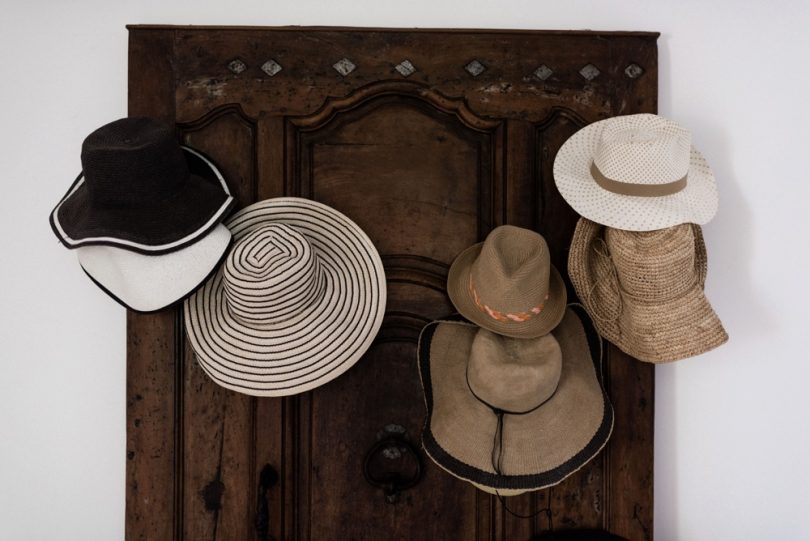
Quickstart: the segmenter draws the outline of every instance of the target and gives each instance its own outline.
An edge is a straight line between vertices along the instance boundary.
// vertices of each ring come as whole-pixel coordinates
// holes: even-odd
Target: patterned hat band
[[[538,315],[542,312],[549,297],[547,292],[542,302],[526,311],[511,313],[503,312],[493,308],[482,302],[475,288],[472,274],[470,274],[469,281],[469,292],[477,308],[491,318],[501,322],[516,322],[521,323],[529,320]]]

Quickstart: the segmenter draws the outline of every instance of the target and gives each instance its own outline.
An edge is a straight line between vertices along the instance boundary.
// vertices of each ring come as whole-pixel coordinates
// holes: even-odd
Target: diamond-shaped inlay
[[[398,71],[402,76],[407,77],[416,72],[416,68],[410,61],[406,59],[399,64],[395,66],[396,71]]]
[[[474,77],[476,77],[482,73],[487,69],[486,66],[476,59],[474,59],[466,65],[464,69]]]
[[[543,64],[536,69],[533,74],[538,80],[544,81],[550,77],[554,72],[547,65]]]
[[[271,58],[267,61],[261,66],[261,70],[269,76],[272,77],[282,70],[282,66],[275,61],[275,60]]]
[[[334,64],[333,63],[333,68],[340,74],[345,77],[350,73],[356,69],[356,65],[347,58],[343,58]]]
[[[239,74],[245,71],[248,67],[246,65],[241,59],[237,58],[228,63],[228,69],[235,74]]]
[[[630,63],[624,71],[627,76],[632,79],[636,79],[642,75],[644,71],[641,67],[634,63]]]
[[[592,64],[587,64],[579,71],[580,75],[587,80],[592,80],[596,78],[601,73],[599,69]]]

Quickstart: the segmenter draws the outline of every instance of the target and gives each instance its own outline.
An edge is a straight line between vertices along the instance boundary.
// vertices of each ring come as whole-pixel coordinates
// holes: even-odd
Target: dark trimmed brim
[[[168,198],[135,204],[125,208],[100,205],[93,202],[81,172],[50,216],[50,224],[57,237],[69,249],[92,245],[114,246],[145,254],[160,254],[178,250],[193,243],[209,232],[224,219],[234,200],[221,173],[211,160],[198,151],[182,146],[191,175],[179,191]]]
[[[440,324],[467,325],[462,322],[435,321],[427,325],[420,334],[418,363],[427,409],[427,414],[422,436],[422,443],[428,455],[444,470],[485,490],[512,494],[545,488],[557,484],[581,468],[600,452],[607,442],[612,431],[614,418],[612,406],[598,379],[598,361],[601,355],[600,339],[584,310],[573,304],[560,325],[553,333],[560,342],[564,356],[560,386],[549,404],[552,408],[560,393],[566,393],[566,379],[592,389],[591,395],[598,397],[602,413],[582,445],[575,449],[567,449],[562,453],[567,456],[552,467],[526,473],[498,475],[491,469],[491,449],[496,423],[495,415],[487,411],[492,418],[481,424],[466,416],[471,409],[483,406],[472,397],[463,396],[470,391],[462,386],[463,372],[458,382],[441,381],[441,387],[447,391],[458,393],[463,399],[453,403],[458,409],[445,415],[444,424],[461,427],[462,437],[469,445],[483,446],[472,453],[478,459],[465,461],[449,449],[446,441],[434,432],[436,388],[431,367],[452,362],[459,368],[466,365],[459,359],[451,360],[449,355],[464,355],[465,344],[448,345],[446,349],[448,358],[430,359],[434,335]],[[510,454],[510,437],[515,438],[518,418],[524,429],[533,432],[520,435],[539,442],[545,437],[546,426],[541,425],[544,406],[531,414],[504,418],[504,452]],[[570,426],[572,431],[581,427],[581,408],[572,403],[573,408],[550,415],[545,414],[547,419]],[[557,439],[536,452],[550,455],[559,454],[555,446],[571,446]],[[578,359],[566,358],[565,353],[573,349],[584,349],[586,358]],[[572,347],[571,340],[588,342],[584,348]],[[531,463],[535,457],[517,457],[525,463]],[[470,341],[476,330],[473,325],[469,333]]]
[[[479,326],[498,334],[515,338],[536,338],[548,334],[562,319],[566,309],[567,293],[563,279],[555,267],[550,264],[548,298],[542,311],[525,322],[495,320],[479,309],[471,295],[468,287],[472,265],[481,252],[483,242],[469,247],[456,257],[448,271],[447,287],[448,295],[456,310],[467,319]]]

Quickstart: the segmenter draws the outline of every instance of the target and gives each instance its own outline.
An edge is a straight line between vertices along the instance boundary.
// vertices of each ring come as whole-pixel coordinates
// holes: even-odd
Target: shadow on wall
[[[680,76],[672,71],[669,35],[662,34],[658,41],[659,53],[659,111],[689,128],[695,136],[696,145],[707,159],[717,179],[720,204],[716,217],[703,228],[708,255],[707,296],[718,314],[733,342],[749,340],[761,334],[773,331],[776,326],[772,309],[764,304],[756,292],[752,276],[752,263],[755,252],[753,233],[756,227],[751,207],[745,198],[732,159],[732,134],[729,128],[711,115],[704,117],[700,115],[700,107],[693,109],[689,117],[680,116],[676,111],[689,109],[677,106],[677,96],[673,95],[673,78]],[[678,410],[677,398],[685,394],[678,390],[678,363],[656,366],[656,402],[655,447],[659,460],[655,465],[655,536],[661,541],[678,540],[681,536],[677,526],[683,523],[679,516],[678,504],[681,486],[679,472],[689,468],[687,464],[679,465]],[[702,107],[711,107],[710,99]]]
[[[706,156],[717,178],[720,200],[719,210],[714,220],[704,227],[708,256],[707,294],[732,340],[743,340],[773,331],[776,327],[771,306],[762,302],[754,287],[751,265],[754,255],[754,231],[756,226],[751,208],[743,195],[740,184],[730,157],[729,146],[731,139],[728,129],[723,126],[696,126],[692,129],[701,134],[700,140],[712,142],[710,155]]]

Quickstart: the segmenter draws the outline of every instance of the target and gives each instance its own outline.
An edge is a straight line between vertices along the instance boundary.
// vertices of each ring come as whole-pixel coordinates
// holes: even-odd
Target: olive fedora
[[[565,311],[566,301],[566,290],[562,279],[556,268],[551,264],[549,250],[545,240],[540,234],[530,230],[504,224],[492,230],[484,242],[473,245],[456,257],[448,273],[447,289],[450,299],[458,312],[473,323],[498,334],[518,338],[534,338],[547,334],[560,322]]]

